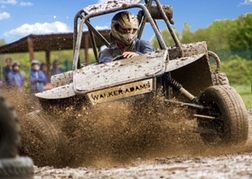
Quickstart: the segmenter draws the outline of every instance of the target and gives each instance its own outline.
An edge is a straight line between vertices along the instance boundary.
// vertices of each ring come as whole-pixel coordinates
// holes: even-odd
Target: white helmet
[[[38,60],[34,59],[31,61],[31,66],[35,65],[33,64],[38,64],[39,66],[40,62]]]
[[[112,19],[111,26],[111,32],[113,36],[114,37],[119,40],[128,45],[130,45],[133,41],[136,38],[139,25],[139,22],[136,16],[135,16],[131,13],[127,11],[117,13]],[[123,29],[133,29],[133,31],[129,32],[123,32],[119,31],[119,27],[120,27]]]

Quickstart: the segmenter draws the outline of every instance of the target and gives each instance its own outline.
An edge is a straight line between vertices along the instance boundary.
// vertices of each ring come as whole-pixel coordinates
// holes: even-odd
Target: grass
[[[247,109],[252,109],[252,85],[230,85],[235,88],[241,96],[245,104]]]

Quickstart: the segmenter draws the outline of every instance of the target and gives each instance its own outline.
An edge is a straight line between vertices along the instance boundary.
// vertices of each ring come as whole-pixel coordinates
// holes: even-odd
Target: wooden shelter
[[[45,52],[45,55],[46,63],[49,70],[50,64],[50,52],[52,51],[56,51],[73,49],[73,33],[63,33],[59,34],[54,34],[34,35],[32,34],[25,37],[15,42],[2,46],[0,46],[0,54],[7,54],[24,52],[28,52],[29,54],[30,61],[35,58],[34,57],[34,52],[43,51]],[[90,62],[90,58],[88,53],[88,49],[91,48],[91,44],[89,41],[89,34],[86,30],[86,32],[83,32],[81,48],[85,49],[84,50],[85,59],[87,64]],[[103,30],[99,31],[107,40],[109,40],[109,36],[110,30]],[[100,47],[104,45],[101,41],[97,40],[96,44],[98,49],[100,49]]]

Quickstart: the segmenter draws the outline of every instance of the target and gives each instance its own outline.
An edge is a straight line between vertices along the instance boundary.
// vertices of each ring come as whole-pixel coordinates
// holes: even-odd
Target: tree
[[[194,35],[191,31],[190,29],[192,28],[187,24],[189,23],[184,23],[183,26],[182,34],[181,35],[181,42],[184,43],[191,43],[195,40],[193,40],[193,35]]]
[[[247,14],[239,16],[235,21],[235,22],[232,27],[232,32],[231,30],[228,36],[228,42],[232,51],[232,53],[240,56],[247,59],[252,59],[252,15],[251,13],[247,13]]]
[[[229,82],[232,84],[248,84],[251,82],[252,78],[252,72],[251,70],[252,62],[240,57],[235,55],[236,56],[230,56],[221,66],[221,71],[222,71],[226,74],[229,79]]]
[[[163,30],[162,29],[161,34],[166,44],[166,46],[173,46],[175,44],[173,39],[171,35],[170,34],[170,33],[167,28]],[[151,43],[153,46],[154,47],[157,49],[159,48],[159,46],[156,36],[153,36],[151,39]],[[179,36],[179,33],[175,30],[177,29],[173,29],[177,36]]]

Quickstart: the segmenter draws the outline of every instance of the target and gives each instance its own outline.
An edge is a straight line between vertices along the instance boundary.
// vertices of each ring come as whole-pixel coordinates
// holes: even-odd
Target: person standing
[[[9,73],[12,69],[12,59],[13,58],[9,57],[7,59],[6,57],[5,63],[6,61],[6,65],[3,69],[3,71],[4,81],[7,86],[9,85],[8,76]]]
[[[22,73],[20,71],[20,66],[19,62],[13,62],[11,71],[8,74],[8,80],[7,78],[9,85],[9,87],[14,88],[19,88],[21,89],[23,87],[24,83],[24,77]]]
[[[31,61],[31,68],[29,76],[30,84],[30,94],[33,94],[39,92],[43,92],[44,90],[44,85],[45,85],[47,81],[46,77],[42,71],[40,70],[39,61],[34,59],[34,60]]]
[[[40,69],[44,74],[46,78],[46,85],[44,86],[44,90],[46,90],[51,89],[51,85],[50,80],[48,77],[47,72],[47,68],[46,64],[42,62],[40,65]]]
[[[58,60],[54,60],[52,65],[51,74],[52,76],[58,74],[62,73],[65,71],[63,69],[59,67],[59,61]]]
[[[46,78],[47,82],[46,80],[47,83],[49,81],[47,73],[47,67],[45,63],[43,61],[40,65],[40,69],[44,74]]]

